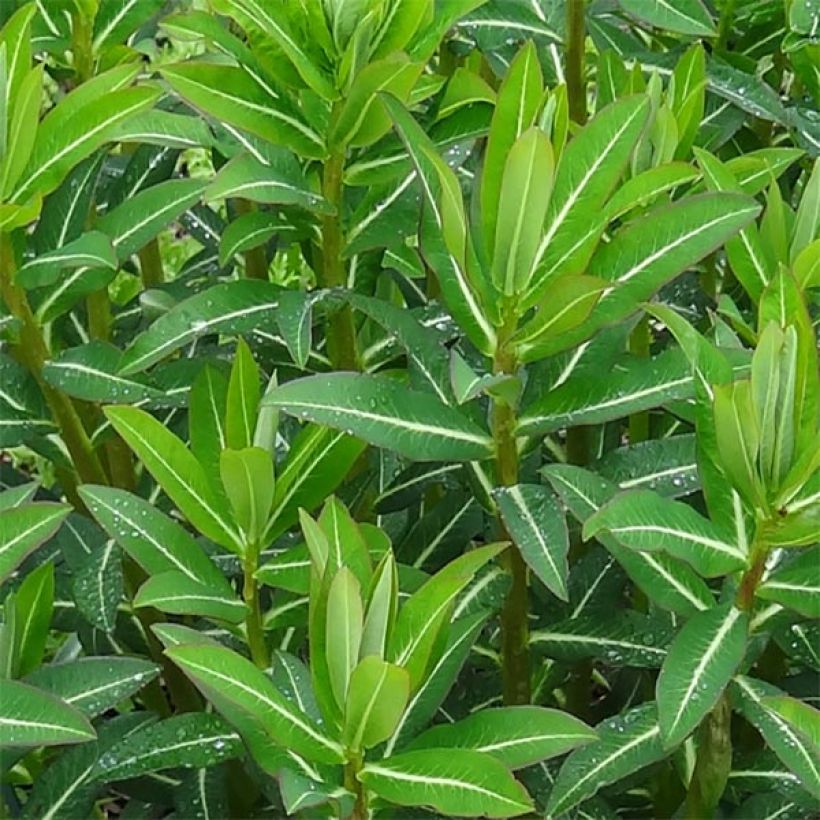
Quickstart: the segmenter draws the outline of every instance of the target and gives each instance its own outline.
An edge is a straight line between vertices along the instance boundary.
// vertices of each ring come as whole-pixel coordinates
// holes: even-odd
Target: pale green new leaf
[[[774,601],[807,617],[820,620],[820,574],[817,569],[820,565],[820,547],[812,547],[784,566],[776,569],[756,590],[756,595],[765,600]]]
[[[0,510],[0,581],[4,581],[29,554],[55,533],[71,509],[66,505],[48,502],[34,502]]]
[[[667,31],[699,37],[713,37],[716,33],[712,18],[700,0],[619,0],[621,6],[628,12],[649,25]]]

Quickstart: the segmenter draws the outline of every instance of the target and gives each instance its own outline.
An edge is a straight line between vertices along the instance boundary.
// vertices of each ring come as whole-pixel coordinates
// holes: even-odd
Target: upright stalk
[[[155,237],[147,243],[138,253],[141,279],[144,289],[150,289],[161,285],[164,281],[164,274],[161,254],[158,241]]]
[[[248,609],[248,614],[246,618],[246,629],[248,646],[254,663],[261,668],[265,669],[269,665],[270,659],[264,636],[264,632],[258,586],[255,574],[257,569],[260,549],[258,544],[248,544],[244,562],[243,599]]]
[[[518,549],[511,543],[501,557],[511,577],[512,582],[501,613],[502,667],[503,702],[507,705],[529,704],[531,697],[530,656],[529,649],[529,601],[527,567]],[[501,486],[514,486],[518,481],[519,463],[515,431],[517,419],[515,407],[503,399],[497,398],[493,402],[492,427],[495,449],[496,479]],[[507,340],[516,327],[514,318],[500,331],[498,347],[494,360],[494,373],[514,375],[518,365],[514,353]],[[500,535],[503,540],[513,542],[499,518]]]
[[[642,358],[649,358],[651,345],[651,331],[648,318],[645,314],[640,320],[630,335],[629,344],[630,352]],[[650,435],[649,424],[650,420],[649,411],[642,411],[632,414],[629,418],[629,444],[635,444],[649,439]]]
[[[719,52],[725,50],[733,22],[735,13],[736,0],[724,0],[720,16],[717,39],[715,45],[715,51]]]
[[[702,723],[698,731],[697,759],[687,793],[683,816],[689,820],[705,820],[714,816],[715,810],[726,785],[731,768],[732,756],[731,729],[731,708],[728,696],[725,692],[714,708]]]
[[[567,89],[569,114],[572,120],[580,125],[586,123],[587,113],[586,88],[584,81],[585,27],[585,0],[566,0],[566,11],[565,74]]]
[[[244,252],[245,274],[247,278],[255,279],[259,279],[264,281],[268,280],[268,262],[265,251],[264,246],[257,246]],[[233,201],[237,214],[248,214],[254,212],[256,208],[255,204],[249,200],[238,198]]]
[[[332,212],[322,217],[322,237],[321,262],[318,273],[319,285],[323,288],[345,287],[346,283],[345,265],[342,256],[344,241],[342,226],[344,152],[340,150],[331,154],[326,161],[323,170],[322,189],[323,195],[333,208]],[[357,370],[359,366],[356,345],[355,327],[351,307],[345,306],[327,312],[327,337],[328,355],[335,370]]]
[[[361,753],[354,753],[349,761],[345,766],[344,773],[344,783],[345,789],[355,795],[356,798],[350,820],[367,820],[369,813],[367,797],[367,791],[364,785],[359,781],[357,776],[362,767],[363,761]]]

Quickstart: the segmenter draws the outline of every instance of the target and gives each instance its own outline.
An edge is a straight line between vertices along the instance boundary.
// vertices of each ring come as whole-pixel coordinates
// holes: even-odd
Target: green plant
[[[820,188],[816,12],[811,2],[507,0],[62,0],[8,3],[0,7],[0,815],[14,817],[414,817],[459,816],[812,818],[820,795],[817,712],[819,559],[816,323],[820,282]]]

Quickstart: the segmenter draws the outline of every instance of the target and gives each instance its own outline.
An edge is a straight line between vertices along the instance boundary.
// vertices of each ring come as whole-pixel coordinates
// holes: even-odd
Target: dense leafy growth
[[[28,818],[473,817],[810,818],[820,799],[818,676],[820,669],[820,457],[816,328],[820,271],[820,3],[801,0],[4,0],[0,15],[0,816]]]

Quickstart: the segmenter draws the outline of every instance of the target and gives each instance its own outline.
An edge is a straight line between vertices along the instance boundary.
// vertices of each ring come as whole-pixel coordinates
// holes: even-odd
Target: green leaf
[[[817,709],[793,697],[783,696],[771,696],[764,699],[765,707],[776,712],[788,723],[806,740],[810,742],[815,748],[820,748],[820,714]]]
[[[55,533],[70,510],[67,505],[48,502],[35,502],[0,510],[0,581],[4,581],[28,555]]]
[[[226,443],[228,447],[238,450],[252,447],[260,396],[259,372],[250,349],[244,339],[240,338],[237,342],[236,353],[228,385],[225,423]]]
[[[237,552],[242,550],[241,537],[227,521],[223,506],[213,490],[202,467],[179,439],[160,422],[144,411],[130,407],[106,407],[104,413],[120,435],[139,457],[163,489],[195,527],[208,537],[230,550]]]
[[[700,176],[697,170],[686,162],[671,162],[666,164],[650,168],[629,179],[615,192],[606,205],[607,217],[611,220],[622,217],[634,209],[648,207],[662,194],[673,190],[679,186],[691,182]]]
[[[160,147],[184,150],[203,147],[208,148],[214,144],[214,138],[206,123],[200,117],[183,114],[177,114],[162,110],[155,109],[142,112],[117,128],[112,136],[113,140],[122,143],[135,143]]]
[[[327,154],[322,139],[303,119],[301,115],[284,97],[274,98],[271,93],[253,78],[250,72],[238,67],[195,62],[164,66],[160,72],[172,89],[195,108],[216,119],[288,148],[309,159],[321,159]]]
[[[546,230],[541,239],[535,259],[529,288],[523,300],[522,309],[540,304],[548,280],[559,274],[583,273],[603,229],[602,211],[606,201],[618,181],[647,120],[649,107],[645,96],[634,96],[617,101],[600,112],[583,128],[562,153],[556,172],[552,195],[546,218]]]
[[[667,0],[619,0],[620,5],[628,12],[643,22],[660,29],[686,35],[706,37],[713,37],[717,33],[711,16],[700,0],[675,0],[674,3]]]
[[[792,233],[790,249],[790,259],[793,263],[799,253],[817,237],[820,230],[820,160],[815,160],[812,172],[803,189],[801,199],[795,217]]]
[[[459,721],[432,727],[417,737],[410,746],[410,750],[421,749],[456,748],[469,749],[490,754],[511,770],[516,770],[565,753],[598,739],[596,732],[571,715],[561,711],[534,706],[518,706],[486,709],[476,712]]]
[[[555,495],[545,486],[521,484],[516,486],[498,488],[493,493],[506,528],[527,564],[552,593],[562,600],[568,600],[566,581],[568,573],[567,557],[569,546],[569,541],[564,514],[557,502]]]
[[[396,728],[407,703],[409,692],[409,677],[406,671],[400,667],[386,662],[373,654],[362,659],[352,672],[346,705],[342,739],[346,747],[356,751],[373,747],[389,738]]]
[[[210,201],[238,197],[260,203],[298,206],[317,213],[332,213],[332,208],[322,196],[312,191],[295,158],[285,154],[277,164],[264,164],[249,154],[240,154],[225,165],[210,184],[205,192],[205,200]]]
[[[749,617],[728,602],[696,614],[683,627],[673,642],[659,676],[656,689],[658,706],[659,723],[665,748],[676,747],[695,729],[706,714],[712,709],[743,659],[746,648]]]
[[[196,376],[191,387],[188,404],[190,450],[209,475],[218,475],[221,451],[227,447],[227,432],[225,426],[225,420],[227,404],[228,380],[221,372],[209,363],[204,366]]]
[[[783,691],[768,683],[745,676],[737,676],[732,685],[733,698],[740,713],[760,732],[766,743],[783,763],[799,778],[801,785],[817,799],[820,799],[820,756],[815,745],[801,736],[770,704],[769,698],[783,696]]]
[[[30,157],[36,137],[43,96],[43,76],[44,70],[41,64],[24,75],[19,89],[12,100],[14,104],[11,111],[6,111],[4,116],[9,118],[8,138],[5,147],[5,155],[0,163],[0,191],[5,196],[11,193]],[[5,121],[2,127],[5,132]]]
[[[335,574],[329,588],[326,607],[326,637],[325,641],[327,662],[331,687],[338,706],[345,706],[351,674],[357,665],[362,635],[363,611],[359,582],[346,566],[342,566]]]
[[[661,744],[660,731],[656,721],[656,709],[652,702],[637,707],[602,722],[595,727],[599,740],[573,752],[562,765],[550,794],[546,809],[547,816],[557,817],[596,794],[602,787],[617,782],[631,774],[665,757],[667,753]]]
[[[96,735],[90,723],[80,711],[45,692],[17,681],[3,680],[3,696],[0,700],[0,746],[26,747],[49,746],[85,742],[94,739]]]
[[[230,500],[236,522],[250,543],[260,543],[268,520],[274,493],[273,462],[269,453],[257,447],[250,447],[239,450],[225,449],[221,455],[221,475],[225,493]]]
[[[372,653],[382,658],[394,624],[397,612],[399,584],[396,563],[392,551],[388,551],[374,572],[366,605],[366,610],[363,627],[360,655],[364,657]]]
[[[429,394],[413,390],[388,378],[344,373],[335,373],[296,380],[273,389],[263,399],[264,404],[279,407],[293,415],[344,430],[378,446],[386,447],[415,460],[477,460],[490,454],[492,445],[490,437],[459,411],[442,403]]]
[[[232,590],[221,571],[211,560],[188,532],[150,502],[124,490],[102,486],[86,484],[79,489],[80,495],[92,515],[111,537],[151,576],[176,570],[187,578],[227,593]]]
[[[282,223],[277,216],[266,211],[254,211],[242,215],[232,221],[223,231],[221,235],[219,249],[219,264],[224,267],[237,255],[251,249],[263,246],[280,230]]]
[[[225,591],[222,587],[214,588],[193,580],[189,576],[178,571],[168,571],[151,576],[139,589],[133,599],[133,607],[152,607],[162,612],[184,615],[196,615],[233,624],[237,624],[243,621],[247,614],[247,606],[232,594]]]
[[[90,718],[100,715],[135,694],[159,674],[159,666],[139,658],[113,657],[85,657],[63,663],[58,663],[41,666],[26,678],[26,683],[52,694]]]
[[[233,722],[233,710],[254,715],[263,725],[266,732],[276,743],[292,750],[308,759],[319,762],[338,763],[344,760],[341,747],[327,736],[292,703],[279,693],[264,673],[243,657],[223,647],[204,645],[170,646],[165,653],[189,676],[208,699]]]
[[[4,612],[13,606],[14,610],[14,673],[11,677],[22,677],[40,664],[43,658],[49,634],[54,602],[54,564],[50,562],[38,567],[27,575],[18,589],[14,594],[7,597],[4,603]]]
[[[94,548],[72,572],[71,587],[74,599],[78,609],[89,622],[101,630],[111,633],[114,629],[118,607],[123,598],[124,584],[121,556],[119,549],[114,541],[110,540]]]
[[[510,817],[532,811],[532,804],[524,788],[514,779],[505,766],[488,754],[465,749],[427,750],[401,753],[378,762],[366,764],[358,776],[359,780],[377,795],[395,804],[407,806],[429,806],[445,814],[463,816]]]
[[[689,563],[704,577],[713,577],[723,575],[746,566],[747,557],[741,547],[725,539],[717,527],[686,504],[667,499],[649,490],[636,490],[619,495],[588,520],[584,527],[584,538],[589,539],[604,530],[625,546],[638,550],[662,550]]]
[[[110,238],[100,231],[91,231],[51,252],[40,255],[23,266],[17,273],[18,281],[22,287],[29,289],[53,284],[59,278],[62,271],[66,269],[84,267],[96,267],[117,270],[117,259]]]
[[[174,716],[146,727],[130,735],[105,752],[99,759],[95,768],[96,777],[103,782],[131,779],[153,771],[176,767],[195,768],[215,765],[219,762],[239,756],[242,752],[242,744],[239,735],[221,718],[216,715],[199,712]]]
[[[241,280],[216,284],[179,303],[153,323],[148,330],[138,336],[125,352],[120,367],[120,375],[128,375],[142,371],[203,335],[217,333],[239,333],[248,332],[275,318],[280,289],[272,283],[254,280]]]
[[[779,567],[770,575],[763,582],[756,590],[755,594],[762,599],[774,601],[807,617],[814,619],[820,618],[820,585],[817,570],[820,559],[820,547],[814,547],[803,553],[783,567]]]

